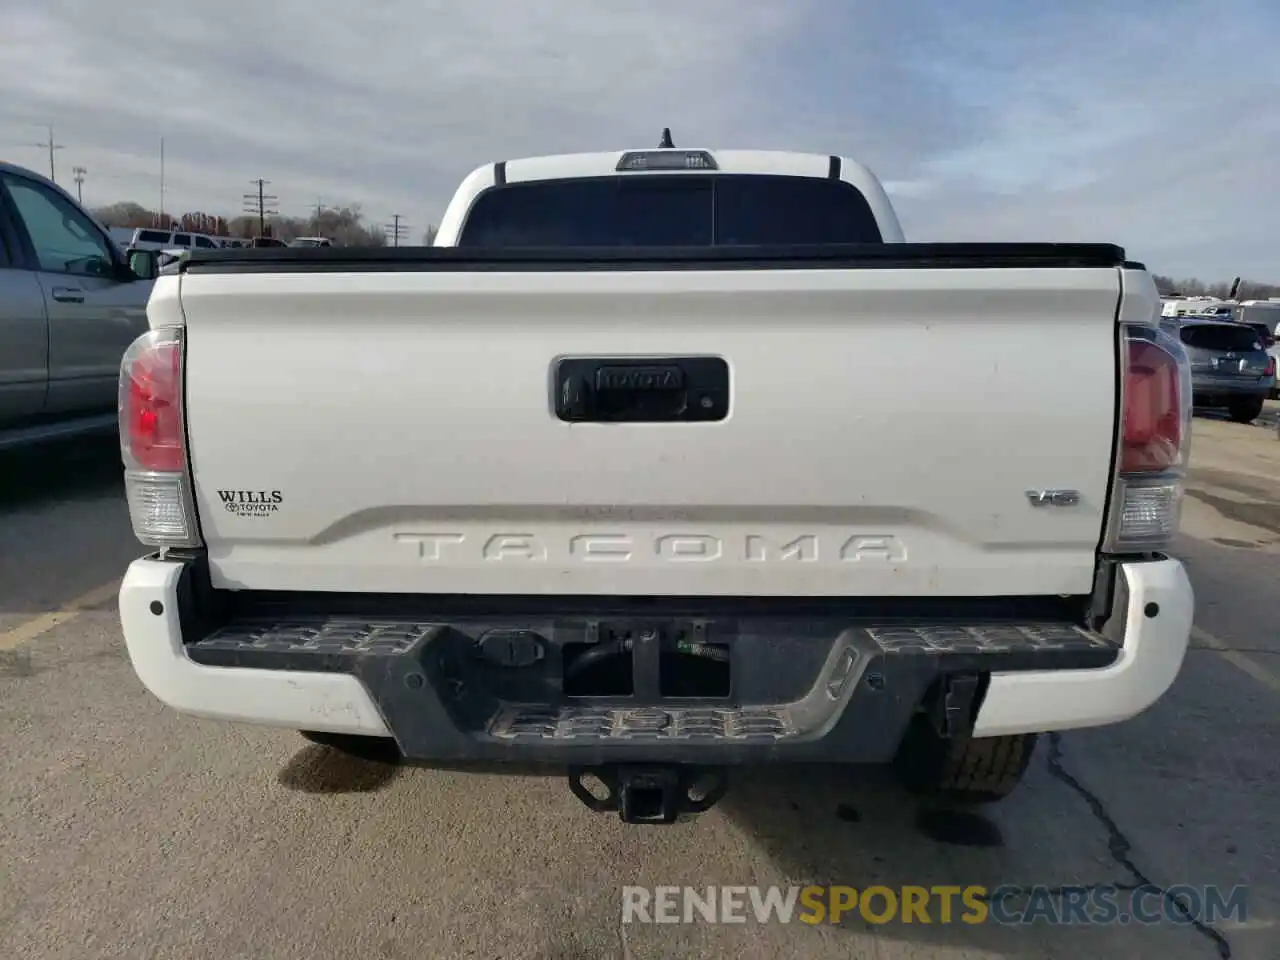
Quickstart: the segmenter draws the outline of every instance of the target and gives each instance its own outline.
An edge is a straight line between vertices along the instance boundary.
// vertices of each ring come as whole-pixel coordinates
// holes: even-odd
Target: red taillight
[[[191,548],[201,546],[187,468],[183,411],[183,330],[165,327],[144,333],[127,348],[121,363],[119,385],[119,434],[131,523],[140,542],[150,546]]]
[[[1119,469],[1122,474],[1163,471],[1178,465],[1183,444],[1182,382],[1177,358],[1157,343],[1147,339],[1129,338],[1127,342],[1127,367],[1124,386],[1123,428]]]
[[[1167,549],[1177,533],[1190,448],[1192,415],[1192,383],[1188,357],[1180,341],[1161,329],[1139,324],[1123,324],[1120,329],[1122,365],[1120,436],[1115,476],[1112,483],[1110,510],[1103,536],[1102,551],[1111,554],[1149,554]]]
[[[1268,357],[1269,358],[1263,375],[1268,377],[1276,375],[1277,363],[1275,356]]]
[[[160,472],[177,472],[185,469],[185,442],[181,412],[181,344],[178,338],[162,339],[153,335],[145,335],[129,349],[122,365],[121,402],[121,441],[127,459],[131,459],[136,469]]]

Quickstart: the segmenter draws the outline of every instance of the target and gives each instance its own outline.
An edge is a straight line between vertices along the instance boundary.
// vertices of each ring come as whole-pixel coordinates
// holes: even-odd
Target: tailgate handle
[[[555,372],[555,405],[557,417],[568,422],[677,422],[722,420],[727,413],[729,397],[729,376],[727,363],[719,357],[653,358],[565,358],[558,361]]]

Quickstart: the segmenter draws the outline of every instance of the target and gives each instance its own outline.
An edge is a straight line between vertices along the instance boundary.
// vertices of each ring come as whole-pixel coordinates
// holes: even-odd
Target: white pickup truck
[[[582,801],[632,822],[667,822],[716,802],[732,765],[810,761],[894,764],[912,787],[979,801],[1006,796],[1025,771],[1039,733],[1122,722],[1157,701],[1178,675],[1192,626],[1193,592],[1181,564],[1164,553],[1177,529],[1190,428],[1190,374],[1182,347],[1158,329],[1159,301],[1150,275],[1111,244],[907,244],[883,188],[865,167],[835,156],[669,148],[517,160],[484,166],[462,182],[432,248],[196,250],[159,277],[148,309],[151,330],[127,351],[120,378],[121,441],[134,531],[155,552],[129,566],[118,600],[128,652],[140,681],[166,705],[194,716],[288,727],[347,750],[393,740],[403,761],[541,761],[562,765]]]

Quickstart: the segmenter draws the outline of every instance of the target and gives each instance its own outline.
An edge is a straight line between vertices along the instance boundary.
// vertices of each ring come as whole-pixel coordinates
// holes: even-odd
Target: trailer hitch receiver
[[[589,808],[598,812],[617,811],[622,822],[637,824],[669,824],[677,822],[682,816],[705,812],[725,794],[728,782],[722,770],[712,768],[677,765],[625,765],[573,768],[568,772],[571,791]],[[590,789],[584,781],[589,777],[597,779],[607,793],[603,797]]]

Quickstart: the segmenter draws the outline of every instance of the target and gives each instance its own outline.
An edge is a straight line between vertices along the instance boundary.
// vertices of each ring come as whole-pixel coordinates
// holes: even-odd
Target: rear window
[[[1207,324],[1206,325],[1184,326],[1180,332],[1182,343],[1194,348],[1218,351],[1244,352],[1261,350],[1262,346],[1257,333],[1250,328]]]
[[[197,236],[194,238],[195,246],[202,248],[216,248],[217,245],[211,240],[202,236]]]
[[[1268,345],[1274,341],[1274,335],[1273,330],[1269,324],[1265,323],[1250,323],[1249,326],[1256,332],[1264,345]]]
[[[477,198],[460,234],[459,247],[644,247],[659,246],[682,247],[877,243],[883,240],[874,216],[862,192],[841,180],[771,175],[704,174],[700,175],[653,174],[519,183],[491,189]]]
[[[170,239],[170,233],[166,232],[150,230],[141,230],[138,234],[138,242],[161,243],[168,243]]]

